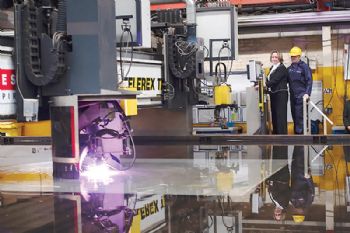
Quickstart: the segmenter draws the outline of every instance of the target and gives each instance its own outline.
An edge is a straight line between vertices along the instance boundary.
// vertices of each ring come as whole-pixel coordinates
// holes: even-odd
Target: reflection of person
[[[302,146],[295,146],[293,153],[293,160],[291,168],[291,197],[290,201],[292,205],[293,218],[294,222],[298,223],[303,222],[308,209],[312,204],[314,200],[315,190],[314,184],[310,172],[309,163],[308,165],[307,174],[305,174],[304,147]]]
[[[294,47],[290,50],[290,54],[292,63],[290,67],[288,67],[288,73],[289,75],[288,80],[290,93],[291,109],[292,116],[294,124],[294,130],[295,134],[303,134],[303,99],[309,99],[311,94],[312,86],[312,74],[311,70],[307,64],[301,60],[301,56],[302,52],[299,47]]]
[[[343,144],[344,157],[346,162],[349,163],[350,161],[350,146],[344,145]]]
[[[347,100],[344,106],[343,117],[343,123],[345,127],[346,132],[349,133],[350,133],[350,101],[348,100]]]
[[[295,146],[293,152],[293,160],[291,164],[291,172],[289,169],[289,164],[282,168],[268,179],[268,189],[270,197],[275,206],[273,216],[275,220],[280,221],[284,220],[285,218],[289,203],[291,203],[291,210],[294,222],[299,223],[304,221],[308,209],[313,202],[315,193],[314,188],[314,184],[308,167],[307,174],[305,174],[304,148],[303,146]],[[288,160],[288,146],[273,146],[273,160],[279,159]]]
[[[269,88],[269,92],[271,101],[271,109],[272,115],[273,133],[276,134],[287,134],[287,112],[288,92],[287,85],[288,77],[288,73],[286,68],[283,63],[283,58],[281,53],[277,50],[273,50],[270,56],[270,60],[273,64],[268,75],[268,80],[265,85]]]
[[[290,197],[290,189],[289,185],[290,179],[290,174],[289,169],[287,165],[281,169],[273,175],[268,179],[268,189],[269,195],[271,200],[275,206],[273,216],[276,221],[281,221],[285,219],[286,211],[289,203]],[[272,160],[280,159],[287,160],[288,158],[288,146],[273,146],[273,155]]]

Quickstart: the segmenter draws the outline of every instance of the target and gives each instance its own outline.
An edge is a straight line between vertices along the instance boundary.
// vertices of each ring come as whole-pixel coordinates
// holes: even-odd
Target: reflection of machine
[[[229,232],[242,233],[242,211],[234,209],[233,204],[234,204],[229,196],[215,197],[184,196],[176,196],[176,199],[168,195],[168,199],[173,198],[171,204],[168,204],[168,219],[170,226],[171,232],[200,232],[204,233],[217,232]]]
[[[208,214],[205,202],[199,201],[194,197],[190,196],[176,196],[176,198],[173,202],[171,208],[169,208],[169,213],[168,217],[171,228],[171,232],[208,232]]]
[[[55,193],[54,198],[54,207],[55,219],[54,224],[56,233],[65,232],[70,233],[77,232],[81,233],[90,232],[117,233],[128,233],[133,222],[133,218],[136,213],[135,208],[137,199],[136,195],[128,195],[123,193],[123,184],[118,182],[114,182],[108,185],[97,182],[92,183],[84,178],[80,180],[80,192],[68,194],[60,193]]]

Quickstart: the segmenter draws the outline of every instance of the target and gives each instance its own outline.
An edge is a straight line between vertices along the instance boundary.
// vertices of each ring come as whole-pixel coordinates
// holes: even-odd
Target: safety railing
[[[323,112],[323,111],[318,108],[310,99],[305,99],[304,97],[303,102],[303,129],[304,135],[310,135],[311,133],[311,107],[310,109],[311,105],[315,110],[321,114],[323,122],[323,125],[324,135],[327,135],[327,122],[333,125],[333,123]]]
[[[311,166],[311,164],[321,156],[322,156],[327,149],[328,149],[329,145],[325,145],[318,153],[317,151],[317,155],[313,157],[313,158],[310,162],[310,145],[304,145],[304,177],[306,178],[310,178],[310,172],[309,170]]]

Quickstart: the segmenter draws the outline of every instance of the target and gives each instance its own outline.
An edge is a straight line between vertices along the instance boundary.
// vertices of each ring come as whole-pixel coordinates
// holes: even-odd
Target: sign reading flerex
[[[128,82],[128,88],[135,88],[139,91],[148,91],[159,90],[160,92],[161,88],[162,80],[159,78],[140,77],[130,77],[123,80]]]
[[[162,84],[163,86],[162,77],[162,62],[158,61],[141,59],[135,59],[132,64],[130,68],[130,72],[123,77],[123,81],[119,85],[120,88],[125,88],[129,90],[138,90],[137,101],[138,106],[142,106],[155,105],[161,104]],[[130,64],[126,60],[122,63],[125,65],[124,70],[126,70]],[[120,75],[117,76],[120,78]]]
[[[137,201],[136,204],[136,209],[137,213],[134,217],[134,218],[131,230],[132,233],[146,232],[145,230],[150,228],[150,227],[159,225],[160,223],[165,222],[165,208],[166,204],[165,201],[165,197],[161,195],[151,195],[153,196],[144,197]]]

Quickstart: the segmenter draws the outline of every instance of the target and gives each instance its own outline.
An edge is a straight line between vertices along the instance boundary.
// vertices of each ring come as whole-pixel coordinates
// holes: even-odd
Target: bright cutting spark
[[[89,181],[96,182],[101,182],[105,184],[108,184],[112,182],[113,181],[112,177],[118,174],[119,174],[119,172],[115,170],[113,170],[106,164],[103,163],[98,165],[94,164],[88,166],[86,171],[81,172],[81,176],[83,176],[87,177]]]

